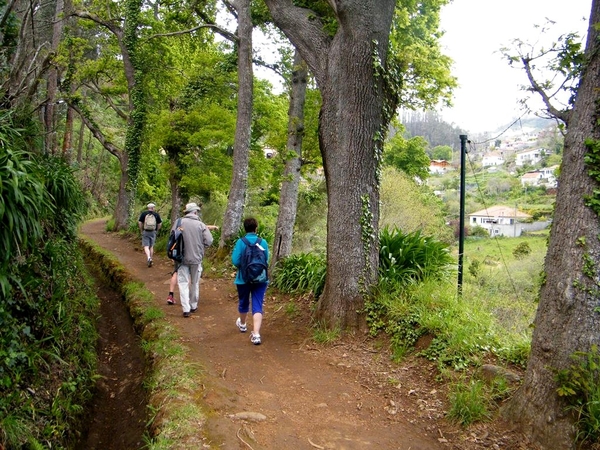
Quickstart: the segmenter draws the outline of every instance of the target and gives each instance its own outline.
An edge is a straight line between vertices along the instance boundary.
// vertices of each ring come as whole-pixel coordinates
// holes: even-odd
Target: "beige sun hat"
[[[200,209],[200,207],[195,203],[188,203],[187,205],[186,203],[185,211],[184,211],[186,214],[194,211],[199,211]]]

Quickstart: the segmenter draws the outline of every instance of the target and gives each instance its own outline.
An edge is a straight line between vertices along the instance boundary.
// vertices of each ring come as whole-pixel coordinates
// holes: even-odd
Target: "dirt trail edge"
[[[374,449],[418,450],[492,448],[521,448],[503,441],[503,436],[491,436],[486,429],[457,430],[443,421],[444,407],[441,393],[435,387],[433,368],[419,360],[410,360],[401,366],[391,364],[386,353],[372,347],[375,343],[363,336],[347,338],[332,346],[315,345],[310,337],[304,314],[293,316],[286,312],[287,300],[276,299],[268,290],[262,331],[263,345],[252,346],[248,333],[240,333],[236,327],[237,301],[232,279],[211,278],[209,273],[201,279],[199,310],[189,318],[183,318],[176,291],[177,304],[172,306],[166,304],[172,262],[156,254],[153,267],[148,268],[139,243],[105,231],[105,219],[85,223],[81,232],[113,255],[155,295],[156,302],[179,332],[183,343],[190,348],[189,358],[203,366],[206,372],[202,379],[203,397],[200,401],[207,414],[206,428],[197,432],[209,437],[211,448],[273,450],[333,449],[337,450]]]

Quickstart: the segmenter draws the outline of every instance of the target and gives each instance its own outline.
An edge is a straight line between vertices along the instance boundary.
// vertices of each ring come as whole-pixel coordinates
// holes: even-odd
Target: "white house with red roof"
[[[444,160],[431,160],[430,163],[429,170],[430,174],[443,174],[450,170],[454,170],[454,169],[448,161]]]

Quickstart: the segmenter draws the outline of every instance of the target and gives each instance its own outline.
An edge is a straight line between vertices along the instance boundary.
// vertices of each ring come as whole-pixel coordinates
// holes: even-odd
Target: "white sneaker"
[[[259,334],[254,334],[256,333],[252,332],[250,338],[251,342],[255,345],[260,345],[261,343],[261,338]]]
[[[239,331],[243,333],[247,331],[247,325],[241,323],[241,319],[238,317],[236,321],[236,326],[238,327]]]

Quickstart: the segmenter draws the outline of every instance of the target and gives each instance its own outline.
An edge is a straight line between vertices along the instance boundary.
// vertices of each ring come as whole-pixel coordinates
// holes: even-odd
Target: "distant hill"
[[[431,148],[438,146],[448,146],[456,150],[460,149],[460,140],[459,136],[462,134],[467,134],[466,131],[443,120],[440,115],[433,111],[422,112],[414,111],[401,111],[399,119],[406,129],[405,137],[410,138],[416,136],[422,136],[428,141]]]
[[[516,120],[516,119],[508,123],[503,126],[499,127],[493,132],[501,132],[507,129],[511,129],[511,130],[523,128],[530,128],[536,130],[542,130],[556,124],[556,121],[552,119],[547,119],[533,116],[529,116]]]

